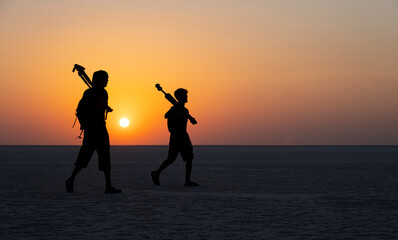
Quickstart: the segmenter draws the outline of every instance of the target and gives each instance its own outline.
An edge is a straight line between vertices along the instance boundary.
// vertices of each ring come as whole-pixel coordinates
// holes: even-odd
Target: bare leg
[[[83,166],[87,167],[87,164],[95,150],[96,149],[92,148],[85,144],[85,140],[84,138],[83,143],[83,144],[80,149],[75,165],[75,167],[70,177],[65,181],[66,187],[66,191],[69,192],[74,192],[73,186],[74,184],[75,178],[79,173],[82,170]]]
[[[192,160],[188,160],[190,161],[186,161],[186,174],[185,183],[187,183],[191,182],[190,175],[191,177],[192,165]]]
[[[110,189],[112,186],[111,182],[111,178],[110,169],[105,169],[107,170],[104,170],[105,181],[106,185],[106,189]]]
[[[151,174],[152,180],[154,184],[159,186],[160,184],[159,176],[161,172],[165,169],[175,161],[175,159],[171,160],[172,159],[166,159],[156,171],[152,171]]]
[[[192,181],[191,182],[190,176],[191,178],[192,164],[192,160],[187,160],[186,163],[186,178],[184,186],[198,186],[200,185],[196,183]]]
[[[159,176],[160,174],[160,173],[174,162],[176,160],[172,160],[168,159],[164,161],[156,172]]]
[[[105,193],[109,193],[113,194],[116,193],[120,193],[123,192],[119,189],[116,189],[116,188],[112,186],[111,181],[111,172],[110,174],[111,169],[109,168],[105,169],[104,168],[104,172],[105,180],[106,184]]]
[[[75,178],[81,170],[82,168],[80,166],[76,166],[73,171],[70,177],[65,181],[66,187],[66,191],[69,192],[74,192],[74,191],[73,187]]]

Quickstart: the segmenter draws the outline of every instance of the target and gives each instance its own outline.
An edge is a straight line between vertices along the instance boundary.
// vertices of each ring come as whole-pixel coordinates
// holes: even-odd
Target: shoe
[[[123,192],[122,191],[122,190],[114,188],[115,187],[111,187],[107,189],[106,188],[105,193],[111,194],[115,194]]]
[[[183,185],[186,186],[199,186],[199,184],[192,181],[188,181],[190,182],[187,182]]]
[[[65,181],[66,190],[67,192],[72,193],[74,192],[73,186],[73,182],[72,182],[68,180]]]
[[[159,186],[160,184],[159,178],[159,174],[158,174],[154,171],[152,171],[151,174],[152,180],[155,185]]]

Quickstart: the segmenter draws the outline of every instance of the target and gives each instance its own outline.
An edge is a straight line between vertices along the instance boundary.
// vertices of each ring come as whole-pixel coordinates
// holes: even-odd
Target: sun
[[[127,118],[124,118],[120,119],[119,123],[121,127],[125,127],[124,128],[128,126],[129,124],[129,120]]]

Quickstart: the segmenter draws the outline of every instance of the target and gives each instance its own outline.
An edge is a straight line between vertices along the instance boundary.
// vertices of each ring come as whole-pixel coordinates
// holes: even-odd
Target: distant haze
[[[398,144],[398,2],[393,0],[281,1],[206,1],[98,1],[2,0],[0,4],[0,62],[1,85],[0,104],[0,145],[27,144],[81,144],[74,139],[79,133],[78,127],[72,128],[76,106],[86,87],[79,77],[71,71],[75,63],[83,65],[91,78],[93,71],[103,69],[109,73],[109,104],[114,110],[108,117],[107,124],[112,144],[168,144],[168,133],[164,114],[170,106],[162,94],[156,90],[155,84],[160,83],[166,91],[171,93],[180,86],[189,90],[187,107],[199,124],[188,128],[193,144],[291,145],[356,144]],[[130,120],[130,125],[125,128],[119,127],[119,120],[124,117]]]

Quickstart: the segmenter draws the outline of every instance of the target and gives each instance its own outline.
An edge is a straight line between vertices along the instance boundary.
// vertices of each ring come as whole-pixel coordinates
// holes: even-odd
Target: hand
[[[195,118],[190,118],[190,122],[194,125],[198,123],[197,122]]]

